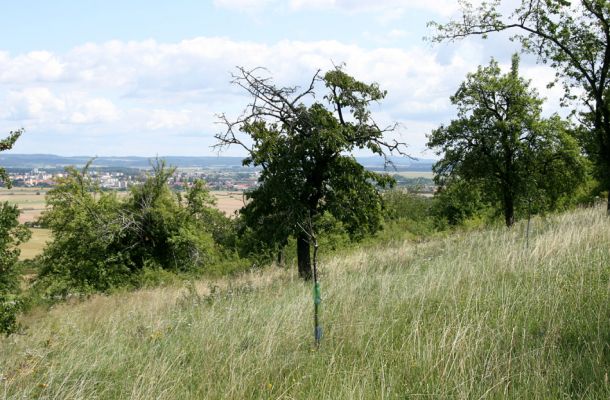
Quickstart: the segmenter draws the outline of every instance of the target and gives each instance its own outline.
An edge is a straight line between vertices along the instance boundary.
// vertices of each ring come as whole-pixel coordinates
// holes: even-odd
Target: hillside
[[[185,288],[166,288],[96,297],[76,305],[64,304],[28,317],[26,334],[0,339],[0,393],[7,398],[115,399],[258,398],[309,399],[381,399],[421,397],[474,399],[481,398],[609,398],[610,342],[610,221],[601,209],[586,209],[534,222],[529,247],[525,248],[524,225],[456,235],[424,243],[398,242],[321,260],[324,339],[319,350],[312,345],[312,310],[311,287],[299,281],[292,272],[274,268],[248,274],[234,281],[200,282]]]

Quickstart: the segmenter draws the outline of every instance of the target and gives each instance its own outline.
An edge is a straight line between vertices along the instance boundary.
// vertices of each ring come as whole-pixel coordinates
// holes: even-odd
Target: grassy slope
[[[324,342],[319,350],[312,348],[311,288],[279,268],[245,276],[217,295],[205,296],[210,291],[201,283],[192,290],[168,288],[96,298],[77,305],[60,305],[48,313],[30,317],[28,334],[0,340],[0,396],[26,398],[166,398],[288,398],[305,399],[410,398],[418,395],[445,398],[609,398],[610,342],[610,222],[601,209],[579,211],[536,223],[529,249],[524,248],[522,227],[459,235],[424,244],[400,243],[322,261]]]

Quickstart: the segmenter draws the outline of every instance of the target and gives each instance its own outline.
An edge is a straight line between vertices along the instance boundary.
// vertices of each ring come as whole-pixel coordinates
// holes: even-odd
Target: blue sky
[[[507,66],[515,45],[500,37],[485,41],[476,39],[451,44],[433,45],[422,40],[428,33],[426,21],[445,21],[459,14],[455,0],[307,0],[121,1],[0,1],[0,134],[22,127],[27,131],[12,151],[16,153],[52,153],[64,155],[213,155],[214,134],[221,131],[216,114],[237,115],[249,99],[229,83],[231,72],[237,64],[248,68],[264,65],[279,85],[304,85],[317,69],[327,70],[335,63],[345,63],[347,71],[363,81],[376,81],[389,92],[388,97],[374,109],[375,117],[382,123],[400,122],[401,128],[395,135],[409,144],[411,154],[418,157],[431,156],[425,150],[425,135],[442,123],[447,123],[455,113],[448,99],[467,74],[493,56]],[[546,90],[545,86],[552,78],[552,71],[525,57],[521,70],[548,100],[546,107],[548,113],[556,111],[560,92]],[[241,155],[237,148],[224,155]]]

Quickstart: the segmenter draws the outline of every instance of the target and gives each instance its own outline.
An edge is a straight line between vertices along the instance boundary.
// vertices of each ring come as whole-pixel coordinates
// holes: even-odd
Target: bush
[[[20,280],[17,265],[18,259],[20,252],[17,245],[29,239],[31,234],[29,230],[18,222],[19,211],[15,205],[10,205],[8,202],[0,203],[0,333],[9,334],[15,331],[17,324],[16,318],[21,309],[23,304],[20,294]]]
[[[71,168],[67,168],[67,176],[59,180],[57,186],[47,193],[47,209],[40,221],[53,231],[54,241],[47,246],[40,259],[41,269],[37,287],[48,298],[54,298],[110,291],[117,287],[147,285],[158,279],[158,269],[181,273],[203,272],[219,259],[223,252],[221,241],[231,242],[230,221],[212,207],[213,201],[203,182],[198,182],[187,191],[185,200],[180,194],[171,191],[167,183],[174,172],[174,168],[166,168],[165,163],[157,160],[151,173],[143,184],[132,188],[129,196],[122,200],[111,192],[104,192],[87,176],[88,165],[81,171]]]
[[[384,201],[386,212],[386,229],[390,228],[387,224],[391,224],[400,226],[405,230],[416,236],[425,236],[434,232],[435,228],[434,217],[432,208],[433,204],[432,199],[403,190],[398,189],[389,191],[384,194]]]

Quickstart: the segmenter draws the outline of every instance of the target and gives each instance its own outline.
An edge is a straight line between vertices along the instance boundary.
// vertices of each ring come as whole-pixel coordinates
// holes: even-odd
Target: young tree
[[[481,184],[488,199],[500,203],[507,227],[515,223],[515,210],[520,206],[531,205],[532,200],[540,208],[545,201],[551,208],[562,195],[576,188],[584,173],[576,141],[568,134],[566,124],[556,115],[548,119],[541,118],[541,101],[528,82],[518,76],[518,56],[514,55],[510,73],[503,75],[496,61],[492,60],[488,67],[479,67],[476,73],[469,74],[450,101],[458,107],[458,119],[433,131],[427,145],[443,157],[434,167],[437,182],[442,185],[449,179],[460,179]]]
[[[246,90],[252,100],[241,117],[231,122],[224,114],[220,117],[228,129],[217,136],[219,148],[232,145],[239,145],[249,153],[243,164],[262,167],[258,187],[247,194],[248,202],[241,212],[247,226],[271,246],[282,247],[290,236],[296,237],[299,275],[306,280],[311,278],[311,239],[318,227],[318,221],[325,215],[330,215],[339,220],[353,237],[378,230],[380,226],[382,201],[378,189],[392,184],[392,178],[365,170],[349,153],[353,150],[367,148],[374,153],[384,156],[389,152],[396,151],[403,155],[404,143],[384,141],[383,135],[396,127],[380,128],[371,117],[370,104],[382,100],[386,94],[377,84],[366,84],[358,81],[338,67],[322,75],[315,73],[307,89],[276,87],[270,79],[257,76],[258,70],[249,71],[241,68],[233,83]],[[322,84],[326,87],[325,104],[315,100],[315,84]]]
[[[0,333],[10,334],[17,328],[16,319],[17,315],[20,310],[19,287],[19,277],[16,268],[16,266],[20,252],[18,245],[30,238],[30,231],[18,222],[18,217],[20,213],[16,205],[10,205],[8,202],[0,203]],[[23,132],[23,129],[10,133],[8,137],[0,141],[0,151],[6,150],[10,149]],[[7,173],[3,168],[0,168],[0,183],[10,189],[11,183]]]
[[[493,32],[508,31],[517,31],[513,38],[521,42],[524,51],[536,54],[543,63],[549,63],[556,71],[556,81],[562,81],[565,95],[563,101],[575,100],[579,98],[586,111],[582,115],[582,122],[587,128],[583,141],[586,151],[595,163],[598,177],[609,194],[607,206],[610,215],[610,11],[610,2],[606,0],[545,0],[521,0],[520,5],[507,17],[499,11],[500,0],[493,0],[482,3],[480,7],[475,7],[467,1],[462,2],[462,18],[445,24],[429,23],[436,30],[435,41],[453,40],[475,35],[485,36]]]

